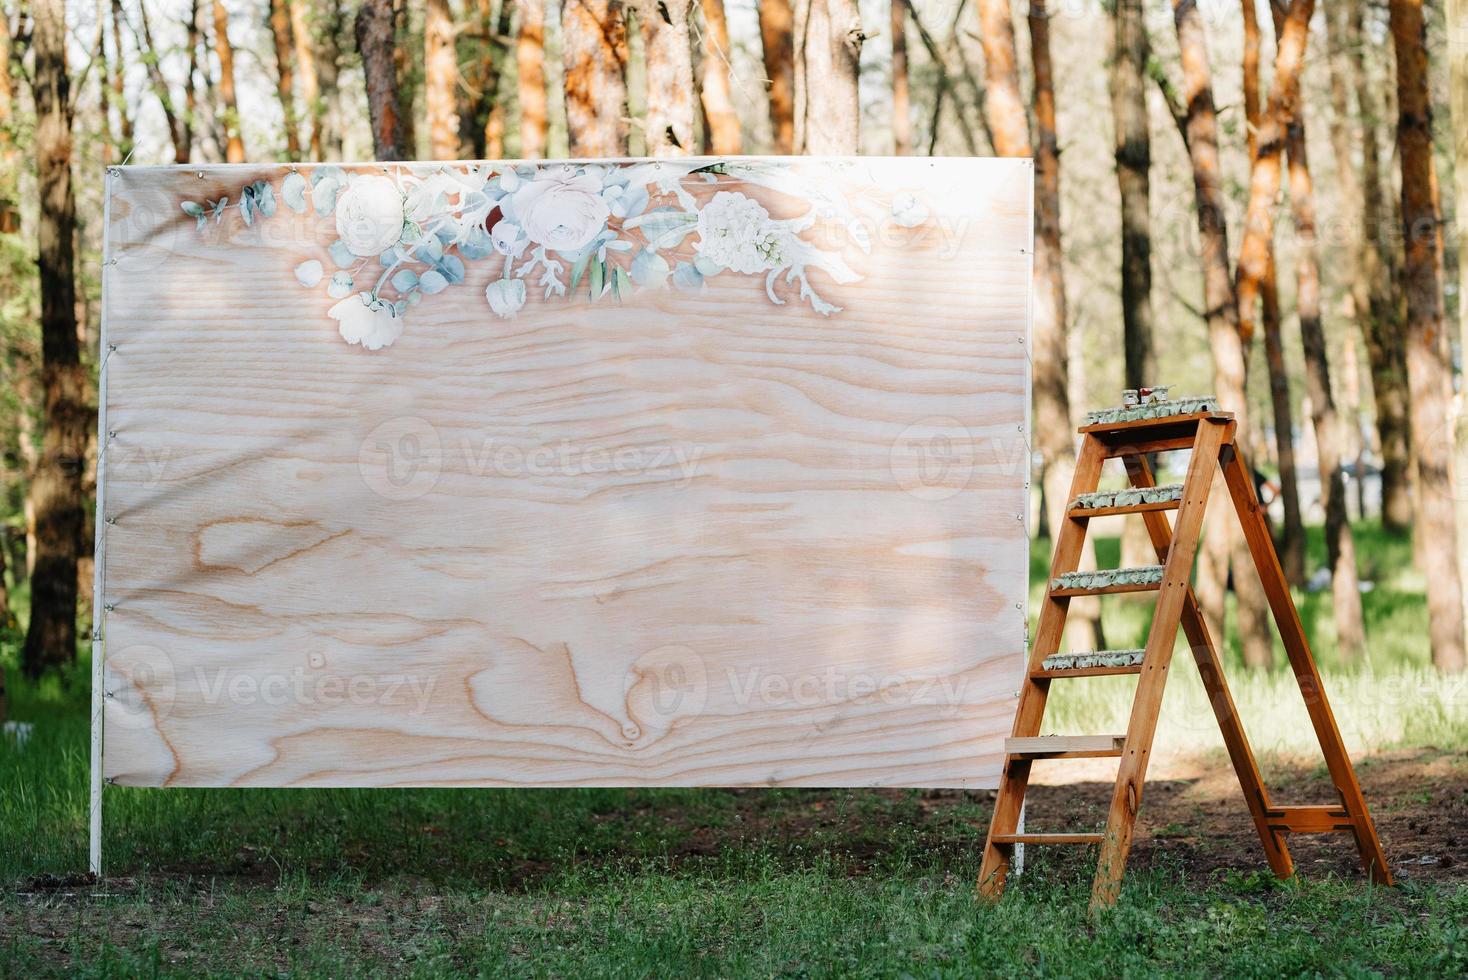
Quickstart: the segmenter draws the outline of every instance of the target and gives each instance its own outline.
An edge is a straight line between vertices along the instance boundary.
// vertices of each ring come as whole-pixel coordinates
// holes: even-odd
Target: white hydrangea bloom
[[[697,228],[700,240],[695,246],[701,256],[725,268],[744,274],[754,274],[787,265],[790,234],[771,220],[768,211],[756,201],[739,192],[718,192],[699,212]]]

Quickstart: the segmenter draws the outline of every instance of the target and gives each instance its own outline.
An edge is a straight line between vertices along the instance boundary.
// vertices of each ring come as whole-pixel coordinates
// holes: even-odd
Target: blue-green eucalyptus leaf
[[[306,180],[299,172],[292,171],[282,180],[281,197],[288,208],[297,213],[304,213],[307,206],[305,198],[305,193],[307,185]]]

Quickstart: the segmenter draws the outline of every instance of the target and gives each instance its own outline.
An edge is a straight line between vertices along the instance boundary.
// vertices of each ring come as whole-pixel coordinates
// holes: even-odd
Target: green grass
[[[997,907],[976,904],[972,892],[989,812],[988,795],[768,790],[108,790],[105,845],[110,878],[98,887],[68,877],[86,866],[87,678],[86,663],[34,686],[15,677],[16,635],[0,634],[0,655],[12,671],[12,716],[38,725],[24,750],[0,740],[0,976],[260,975],[527,976],[959,976],[988,973],[1057,976],[1461,975],[1468,971],[1468,888],[1438,880],[1381,891],[1354,877],[1310,874],[1279,884],[1255,854],[1240,855],[1231,869],[1203,872],[1169,856],[1129,871],[1119,908],[1095,921],[1085,916],[1094,853],[1060,848],[1036,856]],[[1411,573],[1407,545],[1359,531],[1379,587],[1364,598],[1374,644],[1367,667],[1337,669],[1329,645],[1329,595],[1304,597],[1301,605],[1327,671],[1327,688],[1349,737],[1371,751],[1401,744],[1461,748],[1465,739],[1464,693],[1427,668],[1420,580]],[[1283,671],[1250,675],[1231,662],[1235,695],[1261,748],[1292,751],[1298,699]],[[1116,678],[1087,682],[1091,694],[1055,698],[1058,720],[1076,730],[1104,730],[1124,714],[1129,687]],[[1216,738],[1191,671],[1178,670],[1170,686],[1161,738]],[[1114,644],[1146,629],[1143,606],[1119,603],[1107,623]],[[1396,684],[1429,708],[1406,713],[1382,691]],[[1102,561],[1115,563],[1115,542],[1103,541]],[[1037,583],[1044,576],[1043,541],[1036,548]],[[1187,833],[1178,825],[1152,828],[1158,836]]]

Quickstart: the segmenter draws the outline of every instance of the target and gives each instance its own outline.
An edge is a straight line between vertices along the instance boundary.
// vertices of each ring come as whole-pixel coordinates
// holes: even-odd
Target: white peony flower
[[[912,194],[904,192],[896,195],[893,200],[891,210],[893,218],[899,226],[910,228],[918,226],[925,222],[929,215],[929,209]]]
[[[404,203],[402,195],[393,180],[382,176],[356,176],[339,197],[336,204],[336,227],[341,240],[353,255],[361,257],[376,256],[399,241],[404,224]]]
[[[491,237],[494,248],[502,254],[517,258],[523,253],[528,241],[519,225],[507,220],[501,220],[495,224]]]
[[[507,199],[514,217],[531,241],[560,252],[576,252],[588,245],[604,228],[611,211],[601,196],[601,177],[588,173],[578,174],[574,167],[564,166],[538,173],[532,181],[522,183]]]
[[[403,332],[403,320],[395,315],[391,305],[373,297],[366,291],[342,299],[328,311],[328,315],[339,321],[339,329],[342,337],[350,344],[360,344],[366,349],[375,351],[391,345]]]
[[[752,274],[788,265],[790,233],[771,220],[766,209],[756,201],[739,192],[719,192],[699,211],[697,229],[700,240],[694,245],[700,256],[722,267],[745,274]]]
[[[488,285],[485,292],[486,298],[493,312],[503,318],[513,317],[524,306],[526,299],[526,286],[523,279],[497,279]]]

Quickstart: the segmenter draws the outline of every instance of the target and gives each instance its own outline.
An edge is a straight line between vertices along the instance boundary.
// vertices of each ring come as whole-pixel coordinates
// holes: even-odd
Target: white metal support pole
[[[89,871],[100,880],[102,873],[103,731],[105,702],[103,621],[105,616],[105,530],[107,526],[105,504],[105,466],[110,440],[106,423],[108,364],[112,351],[109,341],[106,300],[114,262],[111,245],[110,207],[114,181],[121,175],[117,168],[108,167],[104,186],[102,291],[103,301],[100,319],[98,411],[93,603],[91,631],[91,713],[89,824]]]

